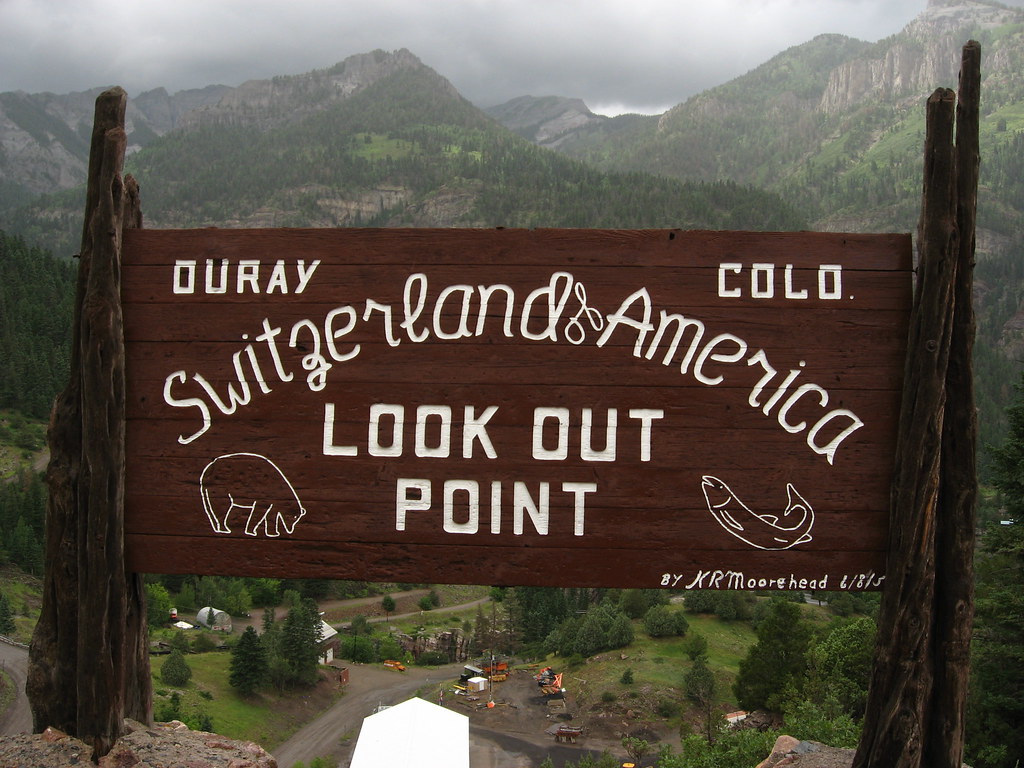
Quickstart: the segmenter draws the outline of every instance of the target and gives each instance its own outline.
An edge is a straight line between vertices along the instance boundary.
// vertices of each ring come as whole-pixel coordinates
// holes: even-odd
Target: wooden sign
[[[339,229],[126,231],[123,279],[127,382],[126,543],[130,569],[147,572],[525,585],[773,589],[878,589],[884,578],[889,493],[911,296],[911,245],[909,235],[652,231]]]

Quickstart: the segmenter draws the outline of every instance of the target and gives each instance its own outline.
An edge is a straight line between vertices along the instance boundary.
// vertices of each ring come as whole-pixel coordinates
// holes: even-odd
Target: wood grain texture
[[[965,47],[959,100],[951,90],[939,89],[928,100],[922,209],[919,231],[920,265],[909,339],[905,387],[892,492],[893,515],[887,565],[888,582],[883,593],[872,678],[860,742],[853,763],[856,768],[959,768],[962,759],[971,626],[973,573],[974,511],[977,489],[975,466],[976,430],[971,371],[974,319],[971,303],[977,178],[977,122],[980,49],[971,43]]]
[[[166,544],[185,540],[189,573],[263,573],[299,577],[393,578],[381,562],[428,581],[492,582],[480,559],[501,561],[502,584],[657,586],[674,565],[686,582],[720,569],[764,580],[795,576],[836,587],[847,573],[881,573],[911,282],[909,236],[682,231],[676,230],[139,230],[126,237],[123,301],[126,315],[129,551],[134,568],[177,571]],[[797,542],[804,506],[813,508],[813,532]],[[213,461],[236,453],[260,456],[266,464],[240,461]],[[361,553],[355,557],[293,556],[324,550]],[[723,483],[720,495],[706,494],[705,476]]]
[[[126,569],[124,550],[124,455],[125,411],[124,350],[120,293],[122,232],[141,225],[138,188],[133,179],[121,177],[126,140],[124,122],[127,95],[117,87],[97,98],[75,312],[70,381],[53,408],[48,440],[51,454],[48,476],[46,567],[41,614],[33,634],[27,686],[37,733],[52,726],[78,737],[92,747],[94,760],[106,754],[123,731],[126,716],[147,723],[152,717],[145,596],[140,577]]]

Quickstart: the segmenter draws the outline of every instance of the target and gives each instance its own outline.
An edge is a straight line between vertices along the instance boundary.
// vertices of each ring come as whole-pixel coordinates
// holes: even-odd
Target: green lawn
[[[228,671],[231,655],[225,651],[186,655],[186,662],[193,671],[192,680],[182,689],[164,684],[160,678],[160,668],[168,656],[151,658],[154,694],[153,699],[154,715],[158,716],[161,705],[168,701],[175,690],[181,695],[181,719],[204,713],[211,718],[214,731],[231,738],[256,742],[269,751],[285,741],[303,725],[308,718],[309,690],[288,692],[280,696],[270,692],[263,692],[247,698],[241,697],[228,683]]]

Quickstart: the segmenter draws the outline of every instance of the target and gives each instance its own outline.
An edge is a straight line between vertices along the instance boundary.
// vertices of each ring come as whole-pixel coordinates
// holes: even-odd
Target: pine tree
[[[282,651],[290,671],[291,682],[300,685],[312,685],[317,681],[321,634],[319,613],[317,606],[312,600],[303,599],[290,610],[284,622],[282,640]]]
[[[1013,768],[1024,756],[1024,731],[1020,726],[1024,713],[1024,382],[1016,386],[1016,400],[1007,410],[1009,432],[1002,445],[990,449],[993,481],[1005,511],[1001,517],[1012,519],[1012,525],[993,524],[981,535],[976,561],[975,616],[971,665],[971,685],[967,717],[967,756],[972,765],[982,768]]]
[[[739,670],[734,686],[734,692],[741,707],[747,710],[765,708],[777,711],[781,709],[781,699],[788,684],[797,681],[806,669],[805,655],[810,639],[810,630],[802,618],[800,606],[787,600],[773,599],[770,604],[768,614],[756,629],[757,641],[740,663]]]
[[[249,625],[232,651],[229,667],[229,684],[244,696],[251,695],[263,682],[266,678],[268,669],[266,656],[259,637],[253,627]]]
[[[686,695],[695,705],[701,714],[704,727],[704,734],[709,744],[714,740],[714,706],[716,691],[716,681],[704,655],[698,655],[695,660],[691,669],[684,678],[684,686]]]
[[[16,629],[13,611],[6,594],[0,594],[0,635],[8,636],[13,635]]]

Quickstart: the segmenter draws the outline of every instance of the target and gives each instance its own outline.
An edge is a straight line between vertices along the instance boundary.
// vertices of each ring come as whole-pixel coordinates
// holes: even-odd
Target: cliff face
[[[253,743],[233,740],[216,734],[190,730],[180,722],[157,723],[150,727],[134,721],[125,720],[126,735],[117,741],[110,753],[99,759],[98,768],[120,768],[124,766],[148,766],[152,768],[171,768],[187,764],[212,768],[277,768],[277,761],[260,746]],[[90,760],[91,748],[79,740],[49,727],[43,734],[20,734],[0,739],[0,766],[35,766],[39,768],[68,768],[94,765]]]
[[[66,94],[10,92],[0,94],[0,179],[7,181],[0,188],[0,209],[38,195],[70,188],[84,183],[87,171],[89,146],[96,98],[105,88],[96,88],[86,91]],[[129,152],[135,151],[154,138],[161,136],[176,127],[181,116],[189,111],[218,100],[230,89],[224,86],[210,86],[203,89],[184,91],[171,95],[161,88],[144,93],[128,102],[125,124],[129,139]]]
[[[267,80],[250,80],[236,88],[230,89],[215,103],[204,105],[182,116],[179,127],[191,128],[203,125],[253,125],[262,129],[285,122],[290,122],[331,107],[400,70],[424,68],[422,62],[407,49],[390,53],[379,50],[370,53],[351,56],[333,67],[293,76],[280,76]]]
[[[829,114],[844,112],[871,98],[898,100],[932,90],[939,83],[956,84],[958,52],[966,41],[983,30],[1024,21],[1024,12],[992,4],[983,0],[931,0],[926,10],[897,35],[877,43],[869,53],[836,67],[831,73],[819,106],[822,112]]]

